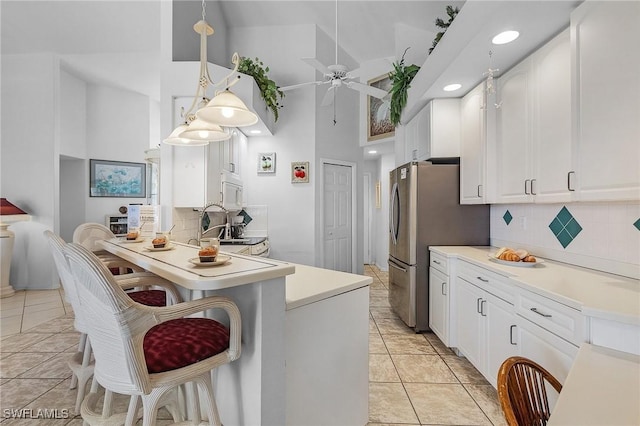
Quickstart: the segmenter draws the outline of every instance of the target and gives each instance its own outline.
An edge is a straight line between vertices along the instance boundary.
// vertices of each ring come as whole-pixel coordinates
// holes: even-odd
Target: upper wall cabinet
[[[497,90],[498,106],[496,117],[496,201],[500,203],[541,202],[558,202],[571,201],[573,196],[567,182],[572,170],[571,135],[571,84],[569,31],[567,29],[498,79]]]
[[[486,190],[486,141],[486,85],[482,83],[462,98],[460,107],[461,123],[460,156],[460,204],[485,204]]]
[[[433,99],[419,113],[408,122],[404,129],[405,145],[405,161],[424,160],[431,158],[456,157],[460,156],[460,99]]]
[[[589,201],[612,200],[640,200],[640,49],[638,45],[640,38],[640,2],[593,2],[587,1],[576,9],[571,16],[571,35],[574,54],[572,58],[574,122],[574,140],[575,178],[572,182],[580,200]]]

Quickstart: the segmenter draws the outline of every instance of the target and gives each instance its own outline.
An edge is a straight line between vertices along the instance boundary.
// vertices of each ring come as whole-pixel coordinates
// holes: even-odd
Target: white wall
[[[379,231],[376,235],[376,253],[375,257],[378,268],[383,271],[388,271],[389,244],[388,240],[389,218],[389,205],[390,199],[389,195],[390,187],[389,172],[395,168],[395,158],[394,154],[386,154],[381,156],[379,164],[379,178],[381,182],[381,192],[382,208],[376,210],[375,216],[376,220],[376,229]]]
[[[75,76],[63,67],[60,69],[60,155],[78,158],[86,158],[86,116],[87,104],[86,99],[87,93],[87,86],[85,81]]]
[[[533,204],[491,205],[491,244],[497,246],[521,247],[539,256],[586,267],[640,279],[640,230],[633,224],[640,219],[640,203],[577,203],[537,205]],[[582,228],[573,241],[564,249],[548,226],[564,205]],[[513,218],[508,225],[503,218],[507,210]]]
[[[72,241],[73,233],[76,227],[80,224],[85,222],[85,212],[87,200],[87,195],[89,182],[87,173],[86,160],[60,156],[60,175],[59,179],[60,193],[60,205],[63,212],[60,216],[60,221],[59,234],[64,240],[68,242]]]

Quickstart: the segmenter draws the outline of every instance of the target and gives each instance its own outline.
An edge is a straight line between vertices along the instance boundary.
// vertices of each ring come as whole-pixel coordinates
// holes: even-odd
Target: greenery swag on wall
[[[257,84],[261,93],[261,95],[267,106],[272,112],[274,116],[274,121],[278,122],[279,114],[278,109],[282,107],[278,101],[278,96],[283,99],[284,93],[279,88],[274,81],[268,77],[269,67],[265,68],[263,63],[256,56],[255,60],[245,57],[241,57],[238,69],[239,72],[253,77]]]
[[[402,111],[406,105],[407,101],[407,92],[410,86],[410,83],[420,68],[420,67],[414,64],[407,66],[404,63],[404,58],[406,53],[409,48],[406,48],[400,61],[393,63],[394,71],[388,74],[392,82],[392,86],[389,92],[391,94],[390,109],[390,121],[396,126],[400,123],[400,119]]]

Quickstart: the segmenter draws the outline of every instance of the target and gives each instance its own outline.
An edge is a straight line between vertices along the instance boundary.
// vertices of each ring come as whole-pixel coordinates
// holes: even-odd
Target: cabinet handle
[[[481,304],[482,298],[478,298],[477,301],[477,313],[481,314]]]
[[[567,187],[569,191],[575,191],[575,188],[573,188],[571,176],[572,178],[572,175],[575,176],[575,171],[569,171],[567,174]]]
[[[513,340],[513,331],[516,326],[517,325],[511,325],[510,328],[510,344],[513,345],[517,345],[517,343],[514,343]]]
[[[490,281],[487,279],[485,279],[479,276],[476,277],[476,278],[481,281],[487,283]]]
[[[487,316],[485,312],[484,305],[485,307],[486,300],[482,300],[482,302],[480,304],[480,314],[485,317]]]
[[[530,181],[528,178],[526,181],[525,179],[525,184],[524,189],[525,187],[524,191],[525,195],[530,195],[529,186]]]
[[[477,195],[479,198],[482,197],[482,193],[481,188],[482,190],[482,185],[477,185]]]
[[[533,195],[537,195],[537,191],[534,190],[534,182],[538,181],[536,180],[538,179],[532,179],[531,182],[531,194]]]
[[[547,318],[551,318],[553,316],[550,314],[546,314],[539,311],[538,310],[538,309],[534,307],[529,309],[531,310],[531,311],[543,317]]]
[[[434,263],[438,265],[441,265],[441,262],[437,260],[433,260],[433,264]]]
[[[447,283],[443,282],[441,287],[441,291],[442,295],[446,295],[445,289],[446,285],[446,284]]]
[[[231,163],[233,162],[229,163],[230,167],[232,173],[235,173],[235,163]]]

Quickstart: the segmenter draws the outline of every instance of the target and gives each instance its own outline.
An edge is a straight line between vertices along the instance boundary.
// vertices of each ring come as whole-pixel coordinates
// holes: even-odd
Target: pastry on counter
[[[214,246],[209,246],[200,250],[198,254],[200,259],[200,262],[215,262],[216,257],[218,253],[218,248]]]
[[[536,258],[523,249],[514,249],[507,247],[502,247],[495,253],[495,258],[502,260],[517,262],[523,261],[524,262],[536,262]]]
[[[138,238],[139,234],[137,231],[132,231],[127,233],[126,238],[128,240],[135,240]]]
[[[163,248],[165,247],[167,243],[167,239],[164,237],[159,237],[154,239],[153,238],[152,243],[154,248]]]

